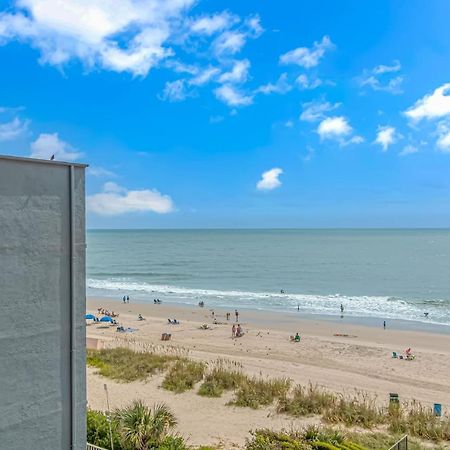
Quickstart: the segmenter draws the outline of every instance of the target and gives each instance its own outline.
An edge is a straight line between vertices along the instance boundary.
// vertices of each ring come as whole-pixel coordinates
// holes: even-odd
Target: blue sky
[[[14,2],[0,1],[0,153],[77,161],[88,163],[87,184],[88,227],[437,227],[450,227],[450,71],[450,1],[438,1],[273,1],[117,0],[22,0]]]

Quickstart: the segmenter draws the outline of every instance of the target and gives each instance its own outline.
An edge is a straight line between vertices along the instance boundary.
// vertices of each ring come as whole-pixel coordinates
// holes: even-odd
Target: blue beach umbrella
[[[100,321],[101,322],[113,322],[113,319],[112,318],[108,316],[105,316],[101,318]]]
[[[96,318],[94,315],[90,314],[86,314],[85,317],[86,321],[88,319],[95,320]]]

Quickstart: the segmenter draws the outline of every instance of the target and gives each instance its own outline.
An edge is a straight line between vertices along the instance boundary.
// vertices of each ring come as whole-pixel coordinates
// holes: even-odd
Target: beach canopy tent
[[[97,318],[92,314],[86,314],[85,317],[86,320],[91,319],[91,320],[95,320]]]
[[[112,318],[108,316],[105,316],[101,318],[100,321],[101,322],[113,322],[113,319]]]

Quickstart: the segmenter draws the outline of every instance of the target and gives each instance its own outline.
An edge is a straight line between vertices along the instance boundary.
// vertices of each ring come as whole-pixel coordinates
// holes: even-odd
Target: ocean
[[[344,305],[345,317],[376,318],[383,320],[396,319],[434,324],[450,325],[450,230],[416,230],[406,229],[384,230],[322,230],[91,230],[87,232],[87,295],[120,299],[127,294],[133,300],[153,303],[154,297],[168,303],[196,305],[202,299],[208,307],[242,308],[284,312],[301,312],[306,314],[335,317],[340,315],[340,304]]]

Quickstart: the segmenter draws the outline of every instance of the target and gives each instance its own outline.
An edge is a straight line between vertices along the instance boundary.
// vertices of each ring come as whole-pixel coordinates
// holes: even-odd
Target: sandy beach
[[[380,403],[387,403],[390,392],[398,393],[402,400],[417,400],[426,405],[441,403],[445,412],[450,410],[450,335],[407,330],[387,329],[319,320],[304,319],[295,315],[287,315],[256,311],[241,311],[239,320],[246,334],[240,339],[231,339],[231,326],[235,319],[233,310],[213,310],[218,323],[214,324],[212,314],[208,307],[182,307],[165,304],[124,303],[98,298],[88,298],[87,312],[96,314],[99,307],[119,313],[118,321],[122,326],[138,329],[133,333],[117,333],[114,326],[87,325],[87,337],[111,345],[120,345],[121,341],[178,348],[194,359],[209,361],[224,358],[241,363],[246,373],[271,377],[288,377],[295,383],[306,384],[310,382],[339,393],[353,393],[356,388],[376,395]],[[163,401],[171,407],[179,421],[178,432],[189,439],[192,445],[222,444],[225,449],[242,446],[250,430],[262,427],[276,429],[302,426],[318,420],[314,418],[295,419],[275,413],[273,407],[256,410],[226,406],[229,396],[217,399],[199,397],[194,391],[176,395],[159,388],[163,376],[156,376],[147,381],[123,384],[104,379],[95,374],[95,370],[88,368],[88,404],[95,409],[105,409],[107,405],[102,384],[107,383],[109,389],[111,408],[122,407],[137,397],[152,405]],[[402,353],[410,346],[416,357],[413,361],[392,359],[392,351]],[[301,343],[290,342],[289,337],[298,331],[301,336]],[[171,333],[172,337],[167,343],[160,340],[163,332]],[[177,318],[181,325],[167,325],[167,318]],[[205,322],[211,329],[206,330],[199,329]],[[146,320],[138,321],[138,314],[142,314]],[[230,321],[226,320],[226,311],[231,313]]]

